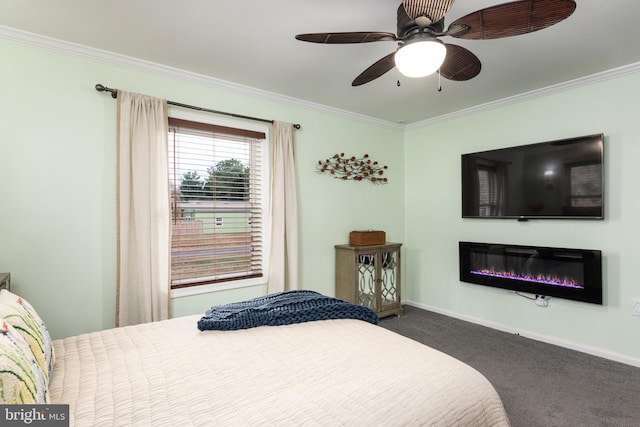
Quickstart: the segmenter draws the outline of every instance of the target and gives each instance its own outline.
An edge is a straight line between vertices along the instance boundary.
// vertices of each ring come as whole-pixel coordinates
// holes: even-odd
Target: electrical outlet
[[[548,305],[548,299],[546,296],[540,295],[536,295],[536,297],[535,301],[536,305],[543,307],[547,307]]]
[[[640,299],[633,299],[632,302],[632,315],[635,316],[640,316]]]

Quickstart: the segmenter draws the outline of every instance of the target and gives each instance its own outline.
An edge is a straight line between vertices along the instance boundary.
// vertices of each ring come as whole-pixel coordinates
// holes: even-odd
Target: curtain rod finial
[[[101,84],[96,84],[95,87],[96,90],[100,92],[102,92],[107,91],[111,93],[112,98],[117,98],[117,90],[111,89]]]

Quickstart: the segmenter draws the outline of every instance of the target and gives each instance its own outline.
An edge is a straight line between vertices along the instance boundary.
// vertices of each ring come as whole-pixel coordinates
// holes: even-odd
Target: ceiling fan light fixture
[[[421,39],[405,44],[398,49],[394,57],[396,66],[401,73],[408,77],[423,77],[432,74],[438,70],[444,61],[446,54],[446,48],[443,43],[433,37],[428,39]]]

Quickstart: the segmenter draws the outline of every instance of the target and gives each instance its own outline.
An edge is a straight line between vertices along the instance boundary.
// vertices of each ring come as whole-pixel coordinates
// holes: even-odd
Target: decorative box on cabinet
[[[401,315],[403,311],[401,306],[400,255],[401,243],[387,243],[382,245],[361,246],[341,245],[335,245],[336,266],[335,277],[336,297],[349,302],[366,306],[374,310],[380,318],[394,314]]]

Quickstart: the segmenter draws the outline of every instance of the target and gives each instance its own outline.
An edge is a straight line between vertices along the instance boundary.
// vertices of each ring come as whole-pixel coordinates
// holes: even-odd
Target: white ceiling
[[[145,0],[0,0],[0,25],[152,62],[285,96],[395,123],[413,123],[640,62],[640,0],[577,0],[577,9],[567,20],[539,32],[504,39],[475,41],[443,37],[443,41],[466,47],[479,57],[483,67],[479,76],[466,82],[453,82],[443,79],[441,92],[437,92],[438,76],[434,75],[418,79],[402,78],[395,69],[374,81],[359,87],[351,87],[351,81],[372,63],[396,49],[394,41],[348,45],[325,45],[301,42],[294,39],[295,34],[311,32],[362,31],[396,31],[396,12],[400,0],[245,0]],[[505,2],[500,0],[457,0],[447,16],[447,23],[476,10]]]

